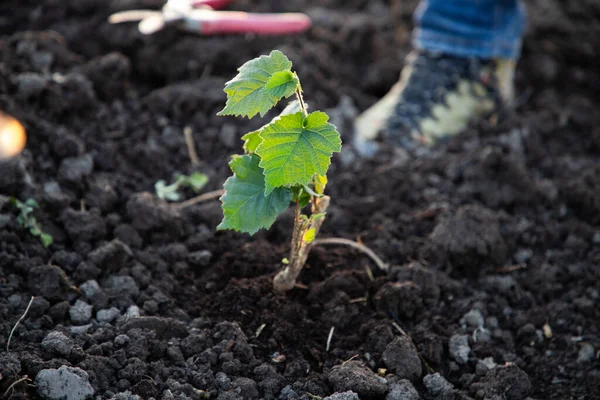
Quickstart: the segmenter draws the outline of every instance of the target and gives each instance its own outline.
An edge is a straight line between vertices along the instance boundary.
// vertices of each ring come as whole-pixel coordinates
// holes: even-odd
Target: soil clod
[[[400,336],[395,338],[392,342],[388,344],[382,355],[382,359],[389,370],[401,379],[407,379],[413,382],[417,382],[420,378],[422,373],[422,367],[420,358],[416,348],[410,337],[404,336]]]
[[[38,373],[34,382],[38,393],[43,399],[52,400],[85,400],[93,395],[94,391],[88,381],[88,374],[80,368],[62,366],[57,369],[44,369]]]
[[[358,394],[361,398],[370,399],[374,399],[385,395],[387,391],[387,387],[384,379],[378,376],[361,362],[357,361],[350,361],[340,365],[336,366],[331,369],[327,375],[328,380],[336,392],[352,391]]]

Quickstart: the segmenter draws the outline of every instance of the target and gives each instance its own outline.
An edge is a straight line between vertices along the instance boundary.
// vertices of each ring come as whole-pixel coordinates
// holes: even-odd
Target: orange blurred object
[[[24,128],[18,120],[11,116],[0,112],[0,161],[8,159],[20,154],[25,146],[26,140],[26,133]]]

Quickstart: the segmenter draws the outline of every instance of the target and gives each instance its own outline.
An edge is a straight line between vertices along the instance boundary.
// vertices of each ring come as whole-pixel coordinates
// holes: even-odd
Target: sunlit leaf
[[[267,56],[262,56],[247,62],[238,69],[239,74],[227,83],[224,90],[227,94],[226,107],[217,115],[225,115],[246,116],[250,118],[257,114],[263,116],[283,98],[289,97],[295,92],[298,85],[298,77],[291,71],[292,63],[281,51],[273,51]]]
[[[309,244],[313,242],[316,236],[316,229],[314,228],[310,228],[304,233],[303,238],[303,242]]]
[[[327,176],[323,175],[316,175],[314,179],[315,192],[319,194],[324,194],[325,189],[328,182]]]
[[[246,153],[251,154],[255,152],[257,147],[261,144],[262,140],[259,135],[260,131],[261,130],[257,130],[246,134],[242,138],[245,142],[243,147]]]
[[[328,117],[325,113],[317,111],[312,113],[305,117],[302,112],[283,116],[263,128],[260,132],[260,136],[263,140],[255,151],[262,159],[260,165],[264,170],[266,181],[265,193],[268,194],[277,187],[297,185],[305,185],[311,182],[315,175],[326,175],[333,153],[341,151],[341,140],[340,135],[332,124],[328,123]]]

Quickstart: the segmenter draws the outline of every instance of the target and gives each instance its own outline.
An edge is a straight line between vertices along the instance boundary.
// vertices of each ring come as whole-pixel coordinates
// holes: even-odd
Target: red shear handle
[[[218,10],[216,9],[221,9],[227,6],[233,0],[195,0],[193,1],[192,2],[192,7],[195,8],[199,8],[203,6],[207,6],[213,9]]]
[[[264,35],[289,34],[302,32],[308,29],[311,25],[311,20],[307,15],[298,13],[264,14],[256,14],[241,12],[226,11],[222,12],[206,12],[200,23],[200,32],[205,35],[229,33],[254,33]]]

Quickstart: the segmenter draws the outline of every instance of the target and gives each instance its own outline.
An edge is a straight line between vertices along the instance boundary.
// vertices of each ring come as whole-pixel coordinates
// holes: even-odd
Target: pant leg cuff
[[[415,28],[413,34],[413,46],[418,49],[458,56],[467,57],[492,58],[517,59],[521,56],[522,38],[515,38],[511,40],[497,40],[491,41],[479,40],[475,40],[425,31],[419,28]]]

